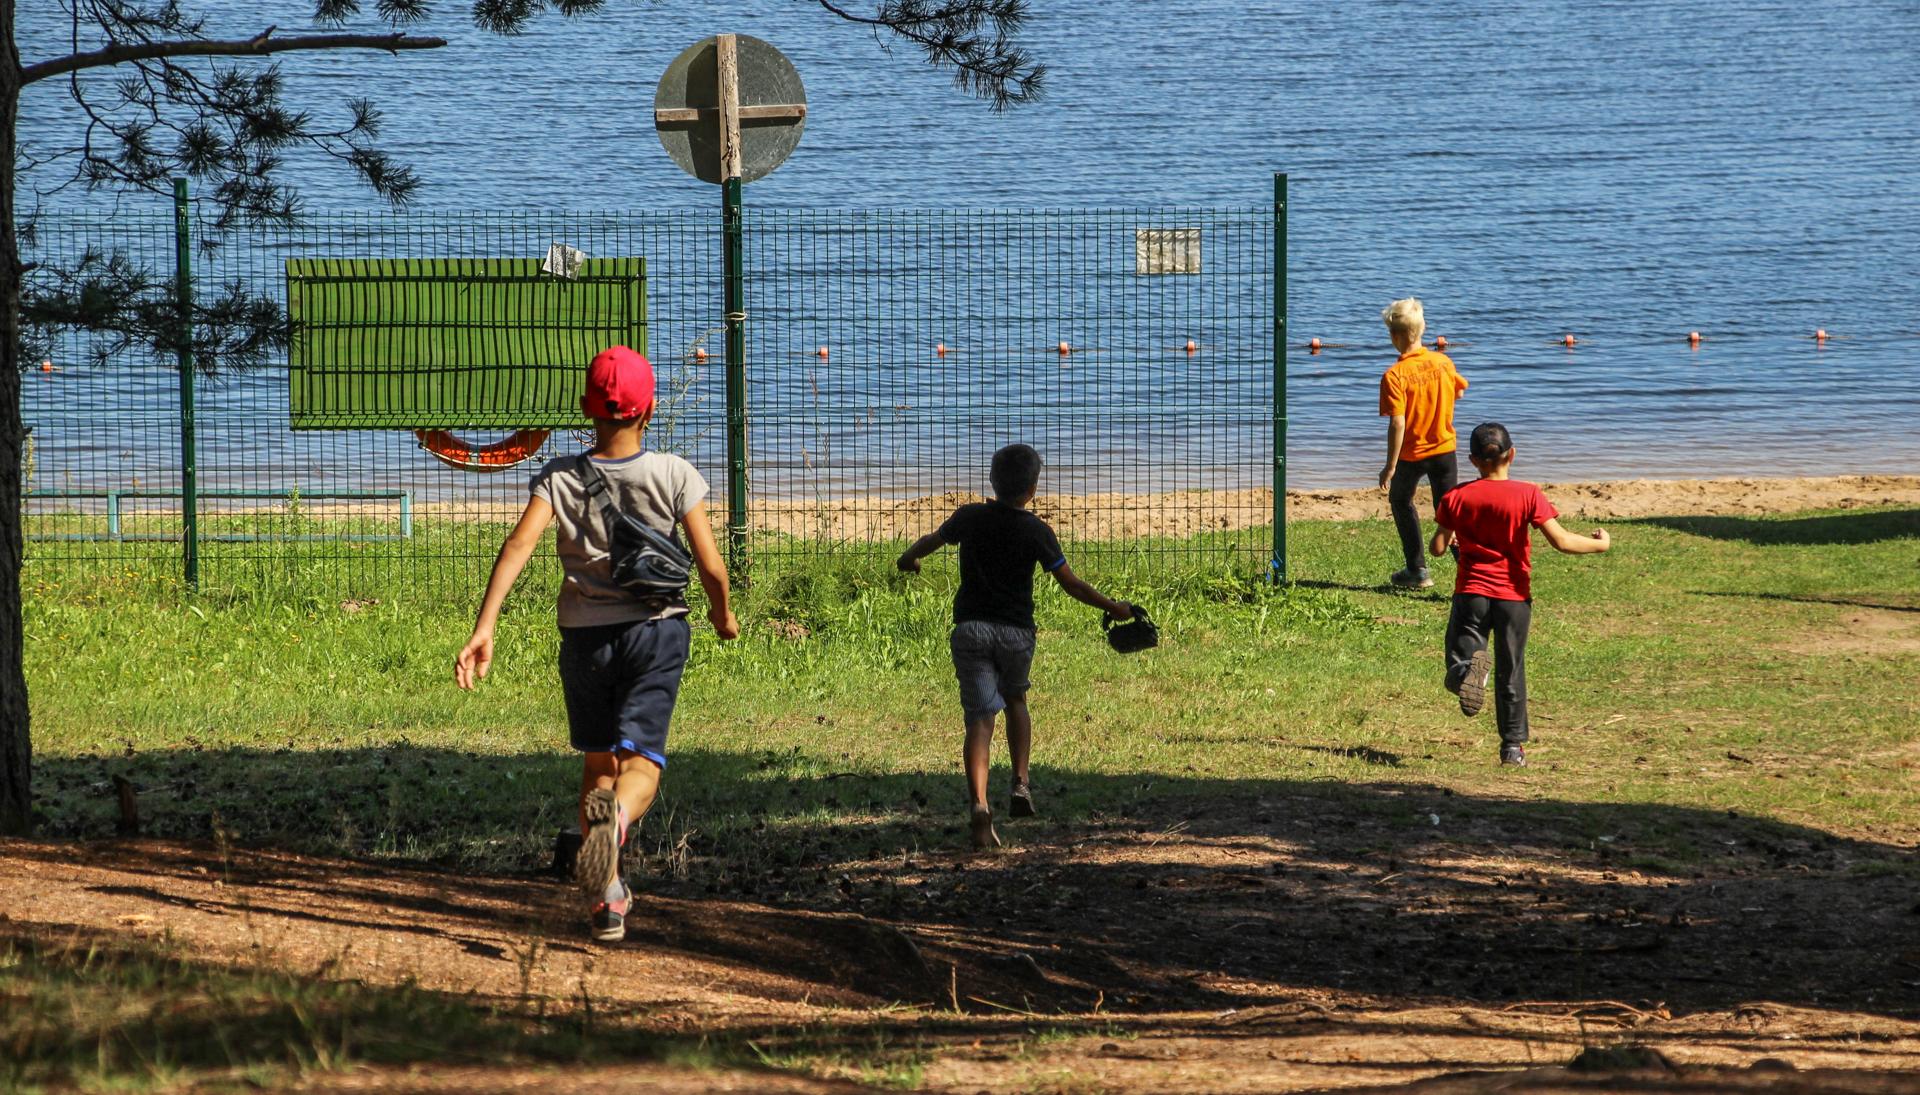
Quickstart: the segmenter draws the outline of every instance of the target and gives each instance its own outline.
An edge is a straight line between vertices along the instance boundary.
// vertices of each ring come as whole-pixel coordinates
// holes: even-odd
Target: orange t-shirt
[[[1407,423],[1399,459],[1415,461],[1454,451],[1457,443],[1453,419],[1454,402],[1468,387],[1468,382],[1458,374],[1451,360],[1444,354],[1421,347],[1408,349],[1383,375],[1380,383],[1379,412],[1381,416],[1404,415]]]

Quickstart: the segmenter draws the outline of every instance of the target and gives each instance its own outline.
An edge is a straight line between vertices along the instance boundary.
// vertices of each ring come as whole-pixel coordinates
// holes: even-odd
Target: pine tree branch
[[[23,67],[22,85],[87,68],[108,67],[132,61],[185,56],[265,56],[283,52],[340,49],[372,49],[390,52],[437,48],[447,44],[443,38],[398,34],[330,34],[272,38],[273,27],[250,39],[222,40],[181,40],[115,44],[91,52],[77,53]]]

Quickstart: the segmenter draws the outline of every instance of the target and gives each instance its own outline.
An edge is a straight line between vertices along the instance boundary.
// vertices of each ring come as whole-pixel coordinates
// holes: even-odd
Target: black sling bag
[[[674,534],[659,532],[620,509],[613,501],[605,476],[585,453],[578,460],[578,472],[585,485],[589,501],[600,506],[602,516],[610,531],[610,558],[613,582],[645,599],[684,600],[689,583],[692,559]]]

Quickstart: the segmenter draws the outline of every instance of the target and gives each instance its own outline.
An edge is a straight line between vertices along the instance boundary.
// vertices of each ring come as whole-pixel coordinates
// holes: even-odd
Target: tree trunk
[[[22,481],[25,432],[20,414],[22,371],[19,336],[21,272],[15,229],[15,138],[22,75],[14,35],[14,0],[0,0],[0,834],[26,834],[31,821],[29,709],[25,676],[21,576],[23,558]]]

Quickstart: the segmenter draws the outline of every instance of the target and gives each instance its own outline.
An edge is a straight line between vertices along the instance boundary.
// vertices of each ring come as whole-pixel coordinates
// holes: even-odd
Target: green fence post
[[[747,569],[748,527],[747,518],[748,492],[747,403],[744,328],[742,182],[737,176],[723,183],[723,248],[726,339],[726,364],[729,570],[737,577],[744,577]]]
[[[176,255],[176,302],[179,312],[178,344],[176,352],[179,377],[180,419],[180,452],[182,479],[182,531],[184,580],[189,590],[197,591],[199,584],[199,548],[197,522],[197,451],[195,435],[194,362],[191,346],[193,333],[188,180],[176,177],[173,181]]]
[[[1273,554],[1271,565],[1273,582],[1288,581],[1288,563],[1286,521],[1287,357],[1287,211],[1288,176],[1283,172],[1274,175],[1273,217],[1274,221],[1273,328]]]

